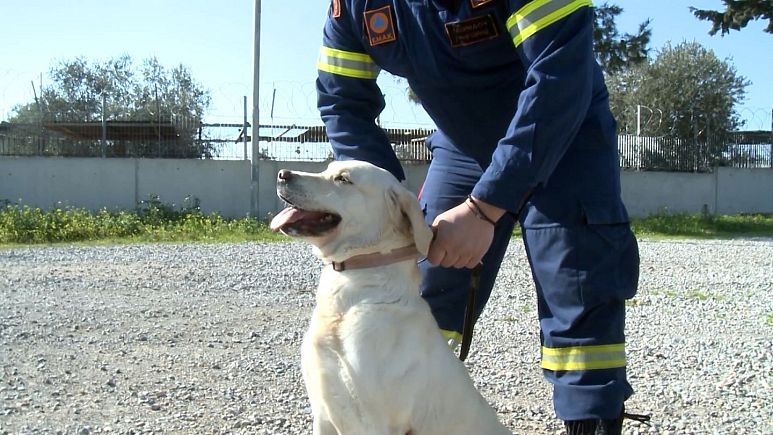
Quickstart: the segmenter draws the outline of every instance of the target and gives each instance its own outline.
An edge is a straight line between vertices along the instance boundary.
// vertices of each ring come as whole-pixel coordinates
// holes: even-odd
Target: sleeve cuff
[[[517,214],[530,195],[533,188],[524,183],[509,184],[501,182],[503,180],[495,180],[485,175],[475,186],[471,195],[487,203],[503,209],[512,214]]]

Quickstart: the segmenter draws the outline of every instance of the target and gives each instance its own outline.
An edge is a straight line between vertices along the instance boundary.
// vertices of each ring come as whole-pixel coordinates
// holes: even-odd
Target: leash
[[[627,413],[623,409],[622,418],[624,419],[628,419],[636,421],[643,424],[647,426],[651,426],[650,421],[651,419],[651,415]]]
[[[471,272],[471,280],[464,316],[461,347],[460,349],[459,358],[463,362],[466,358],[470,349],[473,333],[474,324],[477,319],[475,317],[475,306],[477,293],[480,283],[480,276],[482,265],[478,264]]]

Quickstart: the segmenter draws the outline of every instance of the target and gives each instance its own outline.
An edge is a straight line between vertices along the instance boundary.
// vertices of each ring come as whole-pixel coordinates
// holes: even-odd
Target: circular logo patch
[[[378,12],[373,14],[370,18],[369,23],[371,30],[379,34],[384,33],[389,27],[389,19],[384,12]]]

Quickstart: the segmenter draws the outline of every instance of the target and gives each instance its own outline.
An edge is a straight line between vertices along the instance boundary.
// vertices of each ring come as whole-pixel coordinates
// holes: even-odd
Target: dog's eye
[[[334,182],[341,184],[352,184],[351,180],[348,178],[343,174],[339,174],[334,178]]]

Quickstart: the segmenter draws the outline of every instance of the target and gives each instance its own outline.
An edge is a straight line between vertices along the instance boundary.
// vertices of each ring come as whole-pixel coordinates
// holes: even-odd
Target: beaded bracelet
[[[472,198],[471,194],[466,197],[468,201],[464,201],[467,206],[473,213],[476,217],[489,223],[496,226],[496,222],[491,219],[483,213],[476,201]]]

